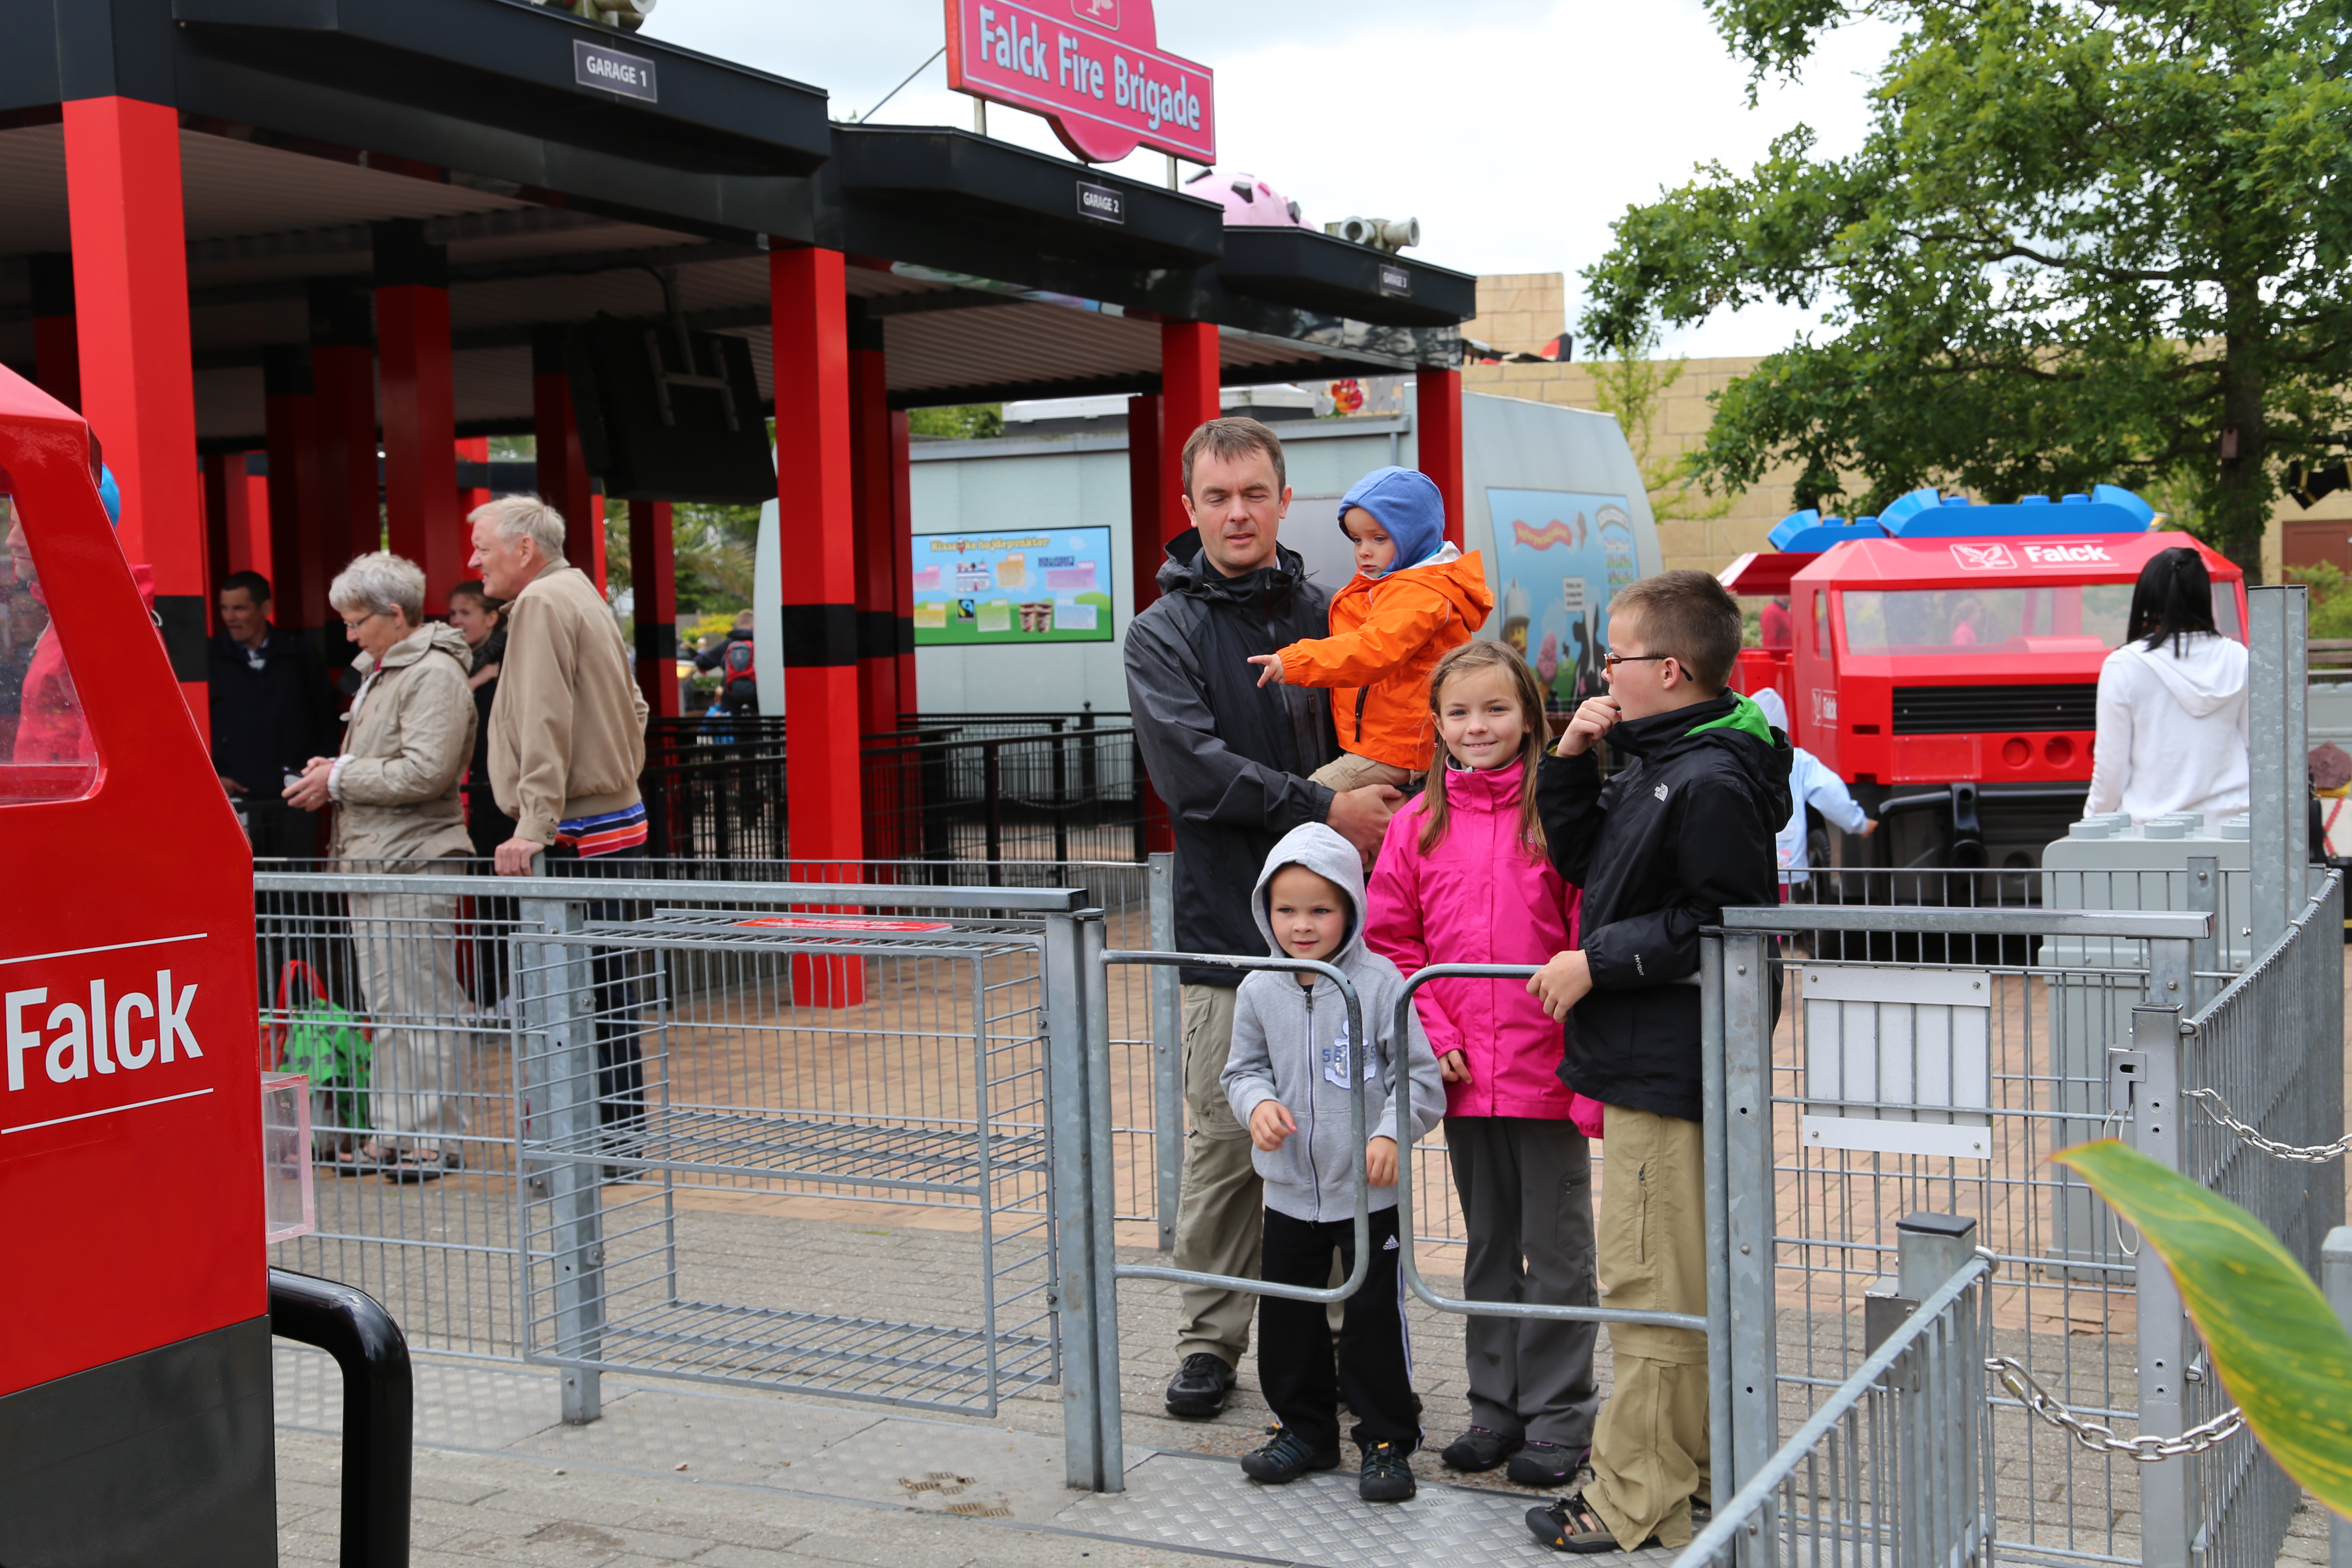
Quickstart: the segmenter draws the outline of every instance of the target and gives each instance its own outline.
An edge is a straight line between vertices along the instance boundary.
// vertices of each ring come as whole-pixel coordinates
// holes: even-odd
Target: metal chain
[[[2281,1143],[2262,1134],[2258,1130],[2235,1118],[2219,1094],[2209,1088],[2183,1091],[2186,1097],[2202,1101],[2206,1116],[2258,1150],[2286,1161],[2309,1163],[2326,1163],[2345,1155],[2352,1147],[2352,1133],[2329,1144],[2315,1146],[2298,1146]]]
[[[2084,1447],[2093,1452],[2120,1454],[2144,1464],[2203,1453],[2236,1436],[2245,1426],[2242,1410],[2234,1406],[2211,1419],[2172,1437],[2146,1436],[2126,1439],[2118,1436],[2109,1426],[2077,1415],[2047,1391],[2017,1359],[1996,1356],[1986,1361],[1986,1370],[1998,1375],[2002,1384],[2030,1410],[2049,1424],[2069,1433]]]

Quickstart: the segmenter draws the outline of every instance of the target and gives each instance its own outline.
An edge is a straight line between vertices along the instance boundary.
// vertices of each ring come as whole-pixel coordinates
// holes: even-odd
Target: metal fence
[[[860,763],[865,843],[876,859],[973,860],[993,867],[1008,861],[1142,860],[1146,850],[1146,790],[1133,730],[1097,728],[1088,713],[1076,721],[997,716],[969,724],[943,723],[863,739]],[[646,803],[650,852],[661,857],[720,862],[790,856],[785,742],[782,721],[746,716],[691,724],[665,720],[651,726],[640,788]]]
[[[1675,1568],[1770,1568],[1832,1564],[1840,1568],[1957,1568],[1989,1563],[1996,1509],[1995,1458],[1984,1386],[1991,1259],[1974,1250],[1974,1222],[1921,1214],[1899,1226],[1900,1295],[1882,1298],[1887,1308],[1907,1311],[1900,1324],[1882,1324],[1878,1342],[1768,1461],[1713,1510],[1713,1518],[1675,1559]]]

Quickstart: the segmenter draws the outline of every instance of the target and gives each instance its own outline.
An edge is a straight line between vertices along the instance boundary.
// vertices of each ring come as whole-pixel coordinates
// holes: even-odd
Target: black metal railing
[[[860,782],[867,858],[956,861],[1144,859],[1147,848],[1141,771],[1132,729],[1099,727],[1091,710],[1075,714],[905,715],[898,732],[863,737]],[[715,721],[660,720],[650,725],[641,788],[648,809],[648,856],[682,860],[782,859],[791,857],[783,721],[753,717]]]

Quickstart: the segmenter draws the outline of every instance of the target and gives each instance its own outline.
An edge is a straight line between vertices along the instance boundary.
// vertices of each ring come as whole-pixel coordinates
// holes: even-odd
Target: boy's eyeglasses
[[[1604,671],[1612,672],[1617,666],[1623,663],[1661,661],[1676,657],[1670,655],[1625,656],[1611,653],[1603,656]]]

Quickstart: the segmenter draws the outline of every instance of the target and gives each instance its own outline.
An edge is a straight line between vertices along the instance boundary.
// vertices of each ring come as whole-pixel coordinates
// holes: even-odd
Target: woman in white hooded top
[[[2135,587],[2125,644],[2106,658],[2098,681],[2095,760],[2085,815],[2123,811],[2137,822],[2176,812],[2203,812],[2210,821],[2249,809],[2248,649],[2216,631],[2210,573],[2198,551],[2180,547],[2159,553],[2145,566]]]

